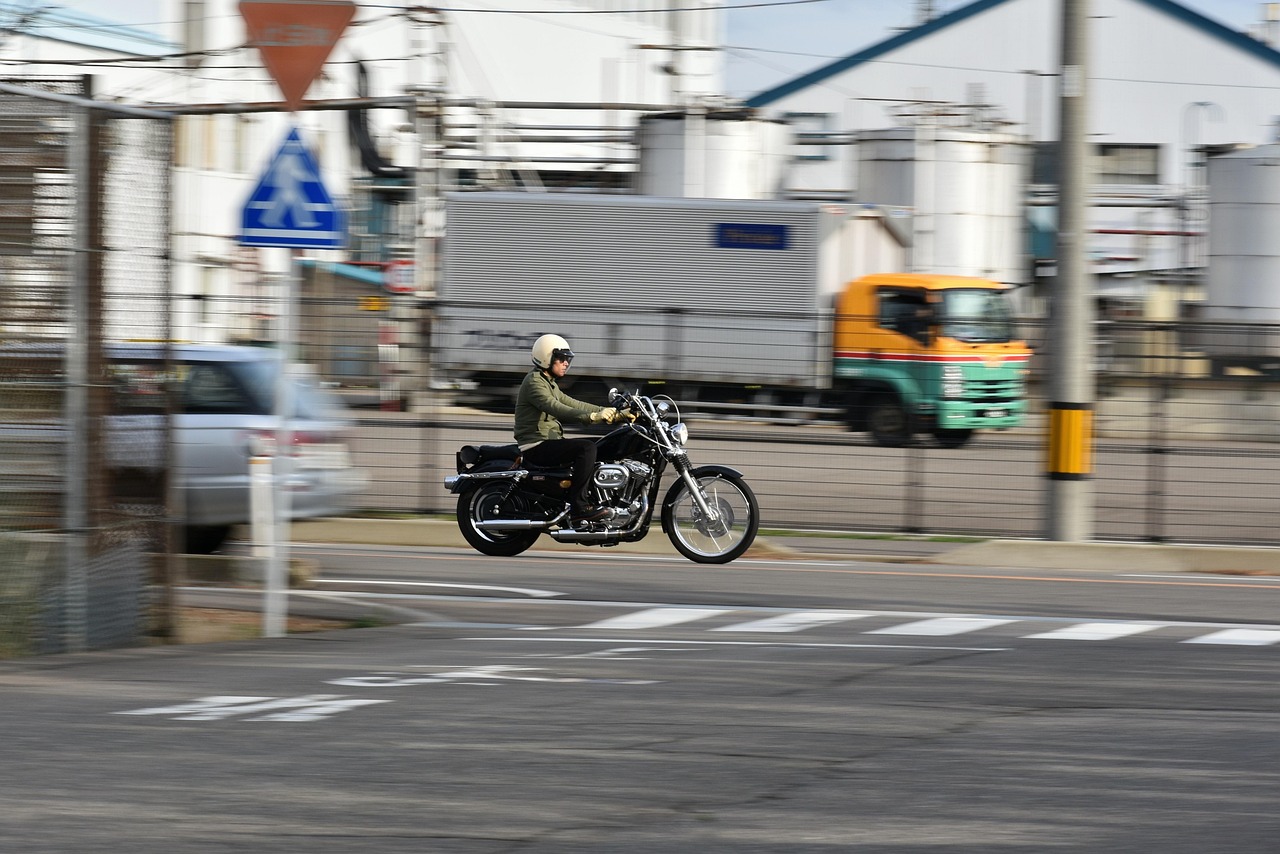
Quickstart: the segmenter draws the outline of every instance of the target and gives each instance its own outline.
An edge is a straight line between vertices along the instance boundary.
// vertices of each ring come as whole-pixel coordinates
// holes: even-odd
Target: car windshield
[[[342,420],[346,417],[344,404],[335,396],[317,386],[313,380],[307,377],[295,377],[295,405],[293,417],[314,420]],[[280,362],[273,360],[228,363],[252,396],[264,406],[266,412],[273,412],[276,380]]]
[[[983,288],[967,289],[951,289],[943,292],[939,318],[941,335],[967,342],[1007,342],[1014,339],[1013,323],[1007,301],[1002,291]]]

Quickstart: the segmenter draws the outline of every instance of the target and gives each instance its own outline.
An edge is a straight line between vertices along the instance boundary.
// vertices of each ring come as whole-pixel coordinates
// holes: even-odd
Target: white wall
[[[1162,182],[1182,183],[1186,146],[1209,143],[1269,141],[1271,118],[1280,111],[1273,94],[1280,85],[1280,65],[1269,64],[1164,13],[1133,0],[1093,0],[1091,18],[1090,127],[1098,143],[1162,143]],[[974,84],[979,84],[999,114],[1015,124],[1010,130],[1046,141],[1056,136],[1057,82],[1057,74],[1060,0],[1014,0],[1000,5],[769,104],[764,109],[773,116],[791,112],[822,112],[835,116],[834,129],[871,129],[897,126],[891,110],[913,98],[965,103]],[[793,186],[802,189],[850,188],[850,169],[833,159],[824,163],[800,163],[794,171]],[[1198,102],[1213,102],[1218,107],[1191,107]]]
[[[535,15],[518,9],[566,8],[564,0],[515,0],[502,6],[515,14],[449,12],[444,28],[408,18],[391,4],[362,6],[306,99],[352,98],[357,94],[355,60],[364,61],[369,72],[368,96],[403,96],[411,85],[442,86],[452,98],[494,101],[671,103],[679,94],[716,91],[720,85],[718,54],[679,52],[679,76],[663,70],[674,52],[637,49],[639,44],[670,44],[666,14],[614,15]],[[267,279],[288,272],[288,249],[244,249],[236,245],[241,207],[288,129],[285,115],[251,114],[243,117],[239,138],[232,115],[183,119],[185,154],[174,173],[174,283],[178,295],[196,295],[212,285],[222,296],[261,292],[250,270]],[[205,0],[201,49],[229,52],[205,59],[198,68],[162,74],[148,92],[151,100],[184,103],[269,102],[281,97],[252,50],[233,50],[246,41],[235,0]],[[351,194],[351,178],[361,166],[349,146],[344,112],[302,112],[297,118],[307,142],[316,148],[326,187],[340,202]],[[381,151],[397,165],[414,166],[417,146],[407,109],[370,110],[371,128]],[[498,123],[633,126],[635,113],[578,111],[508,111],[497,116]],[[595,144],[503,144],[494,146],[497,154],[578,157],[619,156],[618,146]],[[711,42],[720,24],[721,12],[687,14],[683,38],[690,43]],[[210,341],[230,325],[226,317],[202,326],[189,309],[181,314],[183,337]],[[180,22],[191,0],[169,0],[165,20]],[[474,121],[470,110],[453,109],[452,122]],[[342,260],[342,252],[307,252],[324,260]],[[492,4],[465,0],[451,7],[492,8]],[[628,8],[661,7],[657,0],[642,0]],[[609,7],[608,0],[589,0],[578,7]],[[168,36],[181,41],[184,29],[175,22]]]

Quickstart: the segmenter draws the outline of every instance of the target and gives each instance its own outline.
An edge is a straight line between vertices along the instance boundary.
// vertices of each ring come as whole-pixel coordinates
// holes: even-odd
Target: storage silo
[[[1026,144],[1020,137],[1011,134],[944,127],[923,123],[917,126],[860,132],[857,140],[858,175],[856,197],[859,202],[911,208],[914,212],[912,266],[914,271],[984,277],[1011,284],[1025,284],[1023,192],[1026,172]]]
[[[1280,323],[1280,207],[1280,144],[1271,144],[1211,157],[1208,164],[1210,234],[1208,268],[1204,313],[1207,320]]]
[[[1197,326],[1189,340],[1211,358],[1215,373],[1239,369],[1280,375],[1280,333],[1273,324],[1280,323],[1280,249],[1275,236],[1280,230],[1280,144],[1272,144],[1209,157],[1207,171],[1209,190],[1209,251],[1203,314],[1206,322]]]
[[[790,131],[785,123],[757,118],[751,110],[707,110],[650,114],[641,117],[637,133],[639,156],[637,192],[643,195],[681,198],[780,199],[789,155]]]

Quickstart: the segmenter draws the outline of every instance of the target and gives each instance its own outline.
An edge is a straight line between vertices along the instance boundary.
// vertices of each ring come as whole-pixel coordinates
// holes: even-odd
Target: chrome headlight
[[[943,398],[959,398],[964,396],[964,387],[963,368],[958,365],[943,365],[941,373],[942,394]]]
[[[669,428],[669,434],[675,443],[682,446],[688,442],[689,432],[687,426],[682,423],[678,423]]]

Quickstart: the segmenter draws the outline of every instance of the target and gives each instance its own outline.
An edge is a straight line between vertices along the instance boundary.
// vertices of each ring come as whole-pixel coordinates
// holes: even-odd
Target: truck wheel
[[[901,447],[907,444],[910,435],[906,410],[899,398],[893,395],[883,394],[871,399],[868,404],[866,419],[867,428],[874,441],[882,447]]]
[[[937,428],[932,432],[940,447],[951,449],[958,449],[967,444],[975,432],[973,429],[953,429]]]

